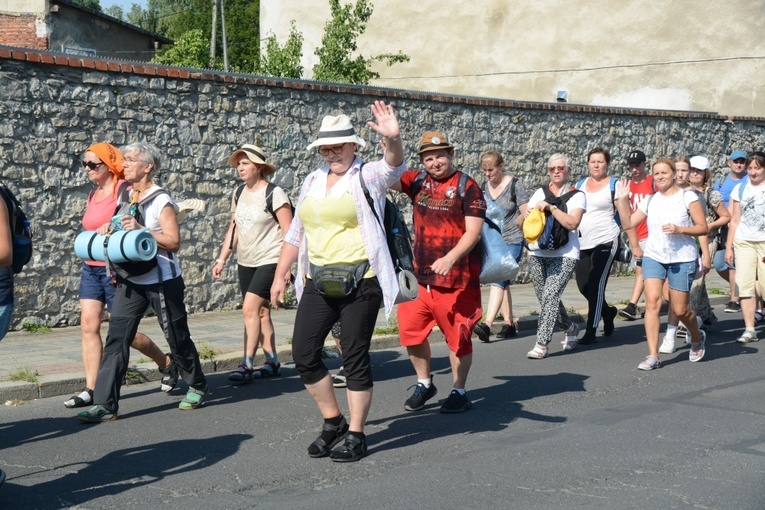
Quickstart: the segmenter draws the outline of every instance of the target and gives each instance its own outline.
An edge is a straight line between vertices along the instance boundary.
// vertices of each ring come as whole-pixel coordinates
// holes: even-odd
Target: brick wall
[[[227,225],[232,191],[239,184],[234,169],[227,166],[227,157],[238,145],[252,141],[265,149],[278,170],[273,179],[295,198],[302,179],[322,162],[316,153],[304,149],[315,138],[322,116],[343,112],[352,117],[361,136],[370,143],[359,154],[366,160],[380,157],[376,136],[366,126],[370,103],[378,98],[394,104],[401,121],[408,165],[418,167],[416,148],[423,130],[443,130],[457,149],[455,164],[482,181],[478,156],[487,149],[503,153],[507,167],[531,191],[547,180],[546,158],[554,152],[564,152],[573,158],[575,178],[586,173],[585,153],[596,144],[607,147],[613,155],[612,174],[626,174],[625,156],[633,147],[641,147],[650,158],[686,153],[708,155],[718,176],[725,170],[726,154],[734,148],[749,150],[765,146],[765,119],[721,116],[688,112],[631,110],[552,103],[520,102],[213,72],[117,61],[98,60],[0,46],[0,177],[20,195],[39,232],[33,263],[16,279],[17,305],[15,325],[31,320],[51,325],[78,323],[79,311],[77,295],[81,262],[73,255],[73,244],[90,186],[79,163],[88,144],[103,140],[119,145],[142,140],[158,144],[167,159],[159,179],[176,199],[197,198],[207,199],[207,213],[189,216],[181,226],[183,245],[180,257],[187,287],[186,300],[190,313],[240,306],[235,265],[229,262],[223,280],[213,281],[210,273]]]
[[[37,32],[37,28],[38,18],[34,15],[18,15],[0,14],[0,44],[29,48],[35,50],[44,50],[48,49],[48,41],[47,37],[38,37]]]

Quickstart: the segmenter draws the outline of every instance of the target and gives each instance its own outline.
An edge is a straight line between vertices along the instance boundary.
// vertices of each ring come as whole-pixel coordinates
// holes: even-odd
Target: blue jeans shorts
[[[82,273],[79,291],[79,299],[87,299],[96,300],[104,303],[110,312],[114,298],[115,288],[113,280],[109,275],[105,266],[91,266],[83,263],[82,268]]]
[[[648,257],[643,257],[642,268],[644,280],[651,278],[656,278],[663,281],[667,279],[671,289],[689,293],[697,270],[697,261],[681,262],[677,262],[666,264],[658,262]]]
[[[13,315],[13,311],[14,303],[12,302],[5,305],[0,305],[0,341],[4,338],[8,331],[10,327]]]
[[[522,256],[523,250],[523,243],[508,243],[507,245],[511,252],[517,263],[519,263]],[[493,283],[490,285],[498,287],[504,290],[506,287],[512,283],[510,280],[507,280],[502,282],[497,283]]]
[[[725,258],[725,249],[724,245],[720,250],[718,245],[718,249],[713,255],[713,265],[714,269],[718,272],[723,272],[729,269],[735,269],[735,265],[731,266],[726,263]],[[735,259],[733,263],[735,264]]]

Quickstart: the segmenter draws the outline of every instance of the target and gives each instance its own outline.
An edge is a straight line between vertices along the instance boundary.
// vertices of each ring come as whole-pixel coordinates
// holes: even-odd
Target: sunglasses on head
[[[91,170],[94,170],[105,163],[102,162],[97,162],[99,163],[88,161],[82,161],[83,168],[87,168]]]

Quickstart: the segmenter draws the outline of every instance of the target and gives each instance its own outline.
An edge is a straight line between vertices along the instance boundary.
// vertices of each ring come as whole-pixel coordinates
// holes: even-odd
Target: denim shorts
[[[89,299],[99,301],[105,304],[110,312],[114,299],[115,288],[113,280],[109,275],[105,266],[91,266],[83,263],[81,280],[79,291],[79,299]]]
[[[681,262],[677,262],[665,264],[658,262],[648,257],[643,257],[642,268],[644,280],[651,278],[655,278],[663,280],[667,279],[671,289],[689,293],[697,270],[697,261]]]
[[[5,305],[0,305],[0,341],[4,338],[8,331],[10,327],[12,319],[14,303],[12,302]]]
[[[714,253],[713,258],[713,265],[714,269],[718,272],[722,272],[731,269],[735,269],[735,259],[734,261],[734,265],[728,265],[725,259],[725,246],[723,246],[721,250],[718,245],[718,250]]]
[[[522,256],[523,250],[523,243],[506,243],[517,263],[519,263]],[[490,285],[498,287],[504,290],[506,287],[512,283],[510,280],[507,280],[502,282],[497,283],[493,283]]]

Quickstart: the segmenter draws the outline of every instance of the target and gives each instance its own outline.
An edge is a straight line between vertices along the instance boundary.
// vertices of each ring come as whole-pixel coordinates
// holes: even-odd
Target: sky
[[[141,7],[146,8],[147,4],[147,0],[100,0],[100,4],[103,10],[115,5],[122,7],[123,11],[127,13],[130,9],[133,3],[139,4]]]

